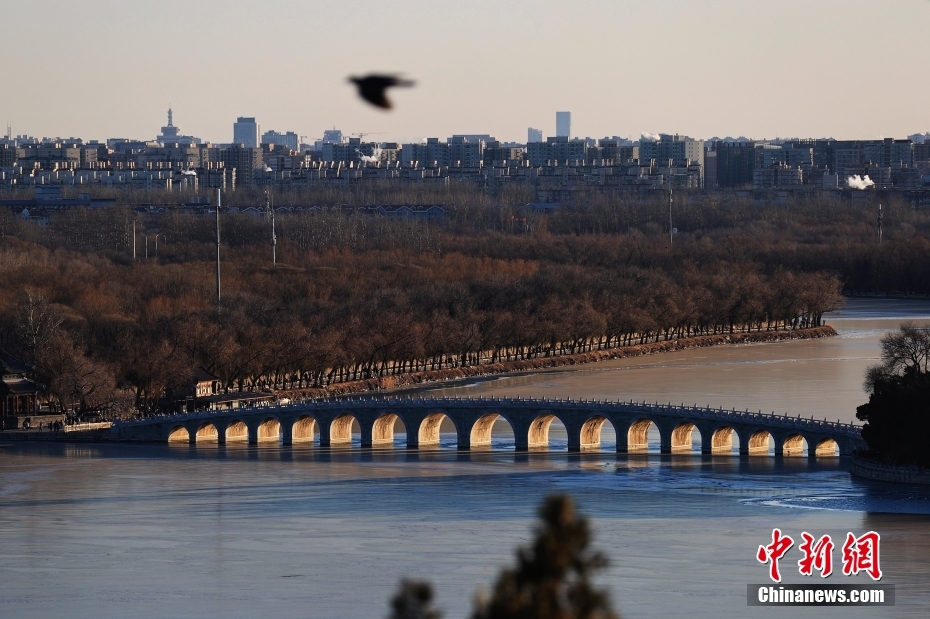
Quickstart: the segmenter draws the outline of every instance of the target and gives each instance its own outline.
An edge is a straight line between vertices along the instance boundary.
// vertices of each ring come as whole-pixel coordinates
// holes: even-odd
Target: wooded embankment
[[[826,325],[818,327],[783,331],[769,331],[745,333],[708,335],[620,347],[583,353],[448,369],[413,372],[400,375],[345,382],[319,388],[282,390],[277,393],[281,396],[297,399],[338,396],[359,393],[397,390],[437,382],[446,382],[475,377],[505,374],[514,374],[664,353],[714,346],[747,344],[823,338],[838,335],[832,326]]]

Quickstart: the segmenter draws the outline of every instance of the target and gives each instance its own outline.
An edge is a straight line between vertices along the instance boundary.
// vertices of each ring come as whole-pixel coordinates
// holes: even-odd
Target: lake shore
[[[297,389],[277,391],[277,396],[295,399],[321,398],[408,388],[420,386],[430,383],[443,382],[476,377],[512,374],[561,367],[578,365],[714,346],[814,339],[837,336],[837,332],[829,325],[786,331],[766,331],[746,333],[705,335],[651,343],[626,346],[575,354],[463,367],[459,368],[413,372],[399,375],[344,382],[324,387]]]
[[[851,463],[850,472],[856,476],[874,481],[916,485],[930,486],[930,470],[924,469],[914,465],[900,466],[885,464],[876,459],[854,453]]]

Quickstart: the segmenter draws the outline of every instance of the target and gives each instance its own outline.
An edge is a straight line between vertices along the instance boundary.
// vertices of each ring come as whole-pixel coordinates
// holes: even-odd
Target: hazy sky
[[[256,116],[263,130],[292,131],[315,138],[326,128],[375,133],[370,139],[408,141],[427,136],[447,137],[455,133],[490,133],[499,139],[525,141],[528,125],[554,135],[556,110],[571,110],[573,135],[597,137],[671,131],[700,138],[715,136],[868,138],[897,137],[930,130],[930,3],[926,0],[713,0],[357,1],[84,1],[0,1],[4,46],[0,92],[0,123],[11,122],[14,134],[102,139],[110,137],[155,138],[170,104],[182,132],[216,142],[230,141],[236,116]],[[382,112],[359,101],[345,77],[371,71],[400,72],[417,81],[417,88],[394,90],[395,111]]]

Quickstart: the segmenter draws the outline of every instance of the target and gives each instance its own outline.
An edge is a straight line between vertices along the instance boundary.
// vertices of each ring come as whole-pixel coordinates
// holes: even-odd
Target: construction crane
[[[385,133],[387,132],[360,132],[358,133],[351,133],[350,135],[359,137],[360,141],[364,139],[365,136],[372,135],[380,135]]]

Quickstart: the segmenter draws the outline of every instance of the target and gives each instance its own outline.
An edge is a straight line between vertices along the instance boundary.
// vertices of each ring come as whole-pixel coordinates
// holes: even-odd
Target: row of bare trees
[[[839,279],[819,272],[795,272],[746,260],[742,252],[728,253],[725,242],[695,246],[687,257],[634,236],[545,235],[517,237],[491,233],[457,236],[437,230],[446,249],[429,252],[412,246],[304,248],[284,237],[279,253],[289,264],[269,267],[266,244],[244,240],[224,247],[222,307],[215,306],[214,267],[206,256],[214,250],[197,238],[172,237],[157,260],[132,262],[119,252],[76,251],[6,236],[0,245],[0,288],[8,292],[0,300],[0,345],[42,369],[51,397],[63,403],[79,402],[82,407],[127,406],[127,392],[137,407],[153,404],[170,386],[184,381],[198,365],[218,375],[228,390],[299,388],[409,372],[552,356],[695,335],[816,326],[839,301]]]

